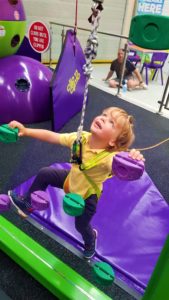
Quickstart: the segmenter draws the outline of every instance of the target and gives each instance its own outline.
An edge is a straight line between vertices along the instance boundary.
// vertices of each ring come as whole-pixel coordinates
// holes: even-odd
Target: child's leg
[[[69,172],[69,170],[63,169],[59,169],[51,167],[45,167],[41,169],[40,170],[34,180],[27,194],[27,197],[29,197],[31,193],[38,190],[42,190],[45,191],[48,186],[49,185],[59,188],[63,188],[63,185],[66,178]]]
[[[32,213],[34,209],[32,206],[30,194],[35,191],[41,190],[45,191],[48,186],[49,185],[60,188],[63,188],[63,185],[66,178],[70,170],[58,169],[50,167],[46,167],[41,169],[35,178],[29,190],[25,196],[21,197],[12,191],[9,191],[8,194],[13,204],[17,209],[19,214],[25,217],[31,213],[31,211]]]
[[[83,214],[82,215],[75,218],[75,226],[78,232],[80,232],[84,241],[85,247],[85,248],[94,253],[89,258],[93,256],[95,251],[95,242],[96,236],[90,223],[92,218],[94,215],[96,211],[97,201],[98,200],[96,195],[94,194],[85,200],[85,210]]]

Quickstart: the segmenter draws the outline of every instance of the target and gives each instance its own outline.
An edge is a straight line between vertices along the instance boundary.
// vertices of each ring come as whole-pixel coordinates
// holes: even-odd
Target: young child
[[[95,158],[99,153],[106,149],[108,151],[112,154],[103,158],[93,167],[86,171],[87,175],[92,179],[101,191],[103,183],[109,176],[112,172],[112,164],[113,156],[119,151],[128,149],[134,139],[133,126],[133,117],[127,114],[127,112],[117,107],[111,107],[104,110],[101,115],[97,116],[93,121],[90,128],[90,132],[83,132],[82,160],[84,164]],[[32,212],[30,194],[35,191],[40,190],[45,191],[49,184],[50,185],[59,188],[63,188],[66,193],[69,192],[79,194],[85,199],[85,208],[84,212],[81,216],[75,217],[75,226],[77,230],[81,234],[84,241],[84,257],[88,259],[94,255],[96,243],[97,234],[96,230],[92,228],[90,223],[95,213],[98,200],[98,197],[95,190],[79,168],[79,164],[72,164],[71,170],[56,169],[52,167],[45,167],[40,170],[30,188],[26,196],[22,199],[11,191],[10,196],[15,206],[27,215]],[[19,136],[27,136],[44,141],[63,145],[71,148],[73,143],[76,139],[78,133],[65,133],[61,134],[47,130],[26,128],[24,125],[16,121],[9,122],[10,127],[19,129]],[[143,155],[134,149],[128,155],[134,159],[144,160]]]

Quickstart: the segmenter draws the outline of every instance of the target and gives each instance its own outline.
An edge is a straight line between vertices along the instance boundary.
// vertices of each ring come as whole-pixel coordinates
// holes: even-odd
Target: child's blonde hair
[[[133,142],[135,138],[134,131],[134,119],[132,115],[130,115],[124,110],[120,108],[116,107],[110,107],[106,109],[105,108],[104,112],[109,112],[112,116],[113,119],[114,117],[116,121],[121,127],[121,132],[117,138],[116,143],[115,149],[112,150],[118,150],[122,151],[123,150],[127,150],[128,148]]]

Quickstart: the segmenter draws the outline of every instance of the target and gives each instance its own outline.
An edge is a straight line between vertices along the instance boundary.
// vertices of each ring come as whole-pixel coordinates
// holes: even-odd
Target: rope
[[[165,138],[167,139],[163,140],[160,142],[154,145],[148,147],[136,149],[136,150],[141,151],[149,150],[155,148],[168,141],[169,141],[169,138]]]
[[[104,0],[93,0],[93,4],[91,10],[92,10],[92,14],[88,19],[92,26],[91,32],[88,38],[86,47],[84,51],[85,56],[86,60],[86,64],[83,67],[83,72],[86,76],[86,80],[84,94],[80,124],[77,131],[77,135],[76,139],[73,144],[73,146],[71,152],[71,162],[81,164],[82,162],[82,134],[84,123],[87,100],[88,92],[88,87],[91,76],[93,69],[91,62],[97,56],[98,40],[97,34],[97,30],[99,26],[100,14],[103,9],[102,4]]]
[[[85,49],[84,52],[86,59],[86,63],[83,67],[84,74],[86,75],[86,82],[85,87],[83,104],[82,109],[80,124],[78,128],[77,135],[77,141],[81,141],[81,138],[83,129],[85,114],[86,106],[87,102],[88,88],[89,82],[93,68],[91,63],[93,59],[97,56],[98,40],[97,34],[97,30],[99,26],[100,14],[103,9],[101,4],[104,0],[92,0],[94,1],[94,3],[91,9],[93,13],[92,14],[89,18],[89,22],[91,22],[92,26],[91,32],[87,41],[87,44]]]
[[[75,16],[74,29],[74,45],[75,47],[77,32],[77,23],[78,9],[78,0],[76,0]]]

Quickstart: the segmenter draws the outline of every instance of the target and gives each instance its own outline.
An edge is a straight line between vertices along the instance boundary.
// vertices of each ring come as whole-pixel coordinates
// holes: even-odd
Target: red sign
[[[49,31],[47,27],[44,23],[38,21],[36,22],[35,22],[30,25],[28,35],[29,33],[29,41],[32,48],[37,52],[42,53],[48,50],[48,48],[50,44],[50,35]]]

